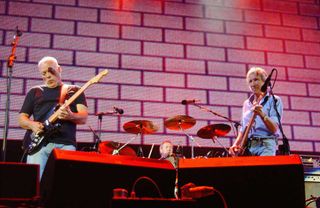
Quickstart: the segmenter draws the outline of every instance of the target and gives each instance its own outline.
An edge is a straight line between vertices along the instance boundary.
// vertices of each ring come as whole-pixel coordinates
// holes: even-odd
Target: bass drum
[[[105,154],[112,154],[121,147],[124,145],[117,142],[109,141],[104,141],[99,144],[99,152]],[[125,146],[119,151],[117,155],[124,155],[133,156],[137,156],[135,151],[130,147],[129,146]]]

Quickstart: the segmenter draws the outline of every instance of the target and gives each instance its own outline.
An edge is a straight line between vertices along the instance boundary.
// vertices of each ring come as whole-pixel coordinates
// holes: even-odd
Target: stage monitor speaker
[[[34,199],[39,198],[40,194],[39,193],[39,166],[37,165],[28,164],[11,162],[0,162],[0,200],[12,199],[17,200],[23,200]]]
[[[320,206],[320,168],[305,168],[304,171],[305,190],[305,194],[306,200],[311,199],[311,200],[306,203],[311,202],[308,206],[310,208],[319,208]],[[315,197],[319,197],[319,198],[316,203],[316,201],[312,200]],[[318,207],[317,205],[318,202]]]
[[[139,198],[133,199],[127,198],[129,199],[113,199],[111,203],[111,208],[162,208],[197,208],[197,205],[195,200],[183,200],[169,199],[149,198]]]
[[[111,201],[114,188],[120,188],[126,189],[130,193],[134,182],[141,177],[149,178],[155,182],[163,196],[169,198],[174,197],[175,172],[170,162],[165,160],[147,159],[130,156],[100,154],[96,152],[86,152],[61,150],[55,149],[50,156],[41,181],[41,193],[43,204],[47,207],[57,207],[61,208],[66,207],[88,207],[92,208],[99,207],[107,208],[111,206]],[[137,197],[159,197],[159,192],[157,192],[155,185],[146,180],[142,180],[136,184],[135,191]]]
[[[295,208],[299,208],[304,207],[305,202],[304,181],[304,174],[302,162],[299,156],[295,155],[287,156],[272,156],[248,157],[197,159],[181,159],[179,162],[179,186],[191,182],[198,186],[211,186],[220,192],[226,201],[229,207],[262,208],[282,208],[286,207]],[[218,208],[223,207],[221,198],[217,193],[215,195],[199,200],[199,207],[203,208],[210,207]]]

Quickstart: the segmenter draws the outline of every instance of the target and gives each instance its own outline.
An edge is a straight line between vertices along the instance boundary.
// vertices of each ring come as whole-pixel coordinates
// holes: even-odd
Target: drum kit
[[[132,148],[127,145],[138,137],[142,135],[153,134],[159,130],[159,127],[151,121],[147,120],[135,120],[127,122],[123,125],[123,129],[128,133],[136,135],[132,138],[126,143],[121,146],[120,143],[114,142],[100,142],[99,147],[100,152],[115,155],[128,155],[135,156],[136,154]],[[167,129],[176,131],[180,131],[187,136],[187,138],[191,140],[191,158],[194,158],[194,143],[200,146],[192,136],[184,131],[191,128],[196,124],[196,120],[192,117],[185,115],[178,115],[169,118],[165,120],[164,125]],[[222,137],[226,135],[230,132],[231,128],[229,125],[220,123],[218,124],[213,124],[205,126],[198,130],[197,136],[203,139],[210,139],[214,142],[216,141],[226,150],[217,138]]]

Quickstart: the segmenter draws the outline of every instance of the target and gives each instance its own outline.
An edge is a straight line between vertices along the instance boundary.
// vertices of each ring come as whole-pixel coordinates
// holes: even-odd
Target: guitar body
[[[51,124],[47,119],[43,124],[44,125],[44,129],[42,133],[36,134],[33,132],[29,131],[29,135],[30,139],[29,145],[27,147],[27,152],[29,155],[33,155],[34,154],[40,150],[42,146],[48,143],[48,139],[55,133],[58,132],[61,125],[60,123]]]
[[[250,151],[249,150],[248,134],[249,130],[249,128],[248,130],[249,126],[246,126],[244,131],[244,135],[242,137],[243,139],[241,144],[241,148],[237,155],[238,156],[250,156],[252,155]],[[254,119],[253,117],[252,119]]]
[[[250,153],[249,149],[248,145],[244,147],[241,154],[237,155],[240,156],[252,156],[251,151]]]
[[[30,138],[31,140],[27,150],[27,153],[30,155],[32,155],[39,151],[44,144],[44,137],[45,139],[44,135],[37,135],[34,133],[33,132],[30,136]]]

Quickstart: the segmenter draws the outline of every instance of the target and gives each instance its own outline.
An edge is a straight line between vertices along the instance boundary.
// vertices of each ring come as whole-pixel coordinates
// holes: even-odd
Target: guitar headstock
[[[108,74],[108,70],[106,69],[102,71],[97,75],[90,80],[90,84],[96,83],[100,81],[102,78]]]

